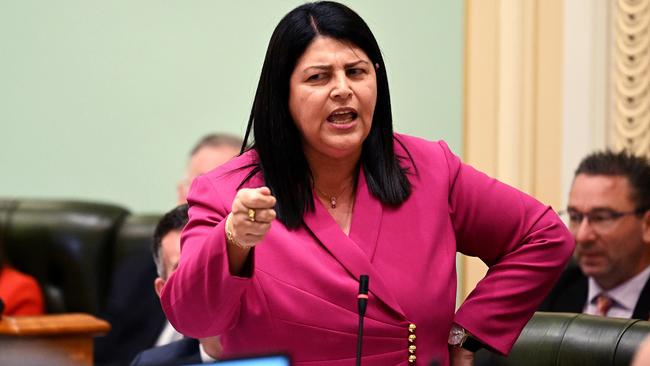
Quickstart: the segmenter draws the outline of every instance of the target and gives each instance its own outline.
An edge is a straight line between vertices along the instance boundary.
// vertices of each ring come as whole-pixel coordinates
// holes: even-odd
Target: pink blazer
[[[169,321],[181,332],[194,338],[221,334],[225,356],[278,352],[289,353],[296,365],[352,365],[356,352],[358,278],[362,273],[370,276],[370,294],[365,322],[363,351],[364,365],[408,365],[409,324],[415,324],[417,364],[426,365],[435,357],[444,365],[448,364],[447,336],[453,321],[460,324],[489,346],[502,353],[508,352],[521,330],[561,272],[574,247],[570,234],[554,212],[532,198],[461,163],[444,142],[431,142],[404,135],[395,135],[410,151],[417,170],[405,159],[402,164],[413,172],[409,176],[413,189],[409,199],[398,207],[386,206],[369,193],[364,174],[360,174],[349,236],[345,235],[317,199],[315,211],[304,215],[304,226],[291,231],[278,221],[274,222],[264,241],[254,249],[251,276],[247,278],[229,275],[224,224],[238,186],[251,168],[238,169],[256,162],[256,153],[251,151],[195,180],[189,195],[190,220],[183,233],[180,265],[162,291],[162,304]],[[457,252],[479,257],[491,267],[488,274],[455,313]],[[265,184],[258,173],[243,187],[258,187]],[[395,143],[396,155],[407,156],[402,147]]]

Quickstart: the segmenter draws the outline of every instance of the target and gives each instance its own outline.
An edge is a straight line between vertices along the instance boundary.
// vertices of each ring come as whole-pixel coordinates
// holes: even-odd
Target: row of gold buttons
[[[416,347],[415,342],[416,338],[415,329],[416,331],[416,326],[414,323],[410,323],[408,327],[408,333],[409,331],[408,340],[408,360],[409,364],[414,364],[416,360]]]

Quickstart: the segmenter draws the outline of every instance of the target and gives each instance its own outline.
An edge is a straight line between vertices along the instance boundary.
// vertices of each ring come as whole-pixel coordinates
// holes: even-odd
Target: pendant
[[[330,199],[331,208],[334,209],[336,208],[337,202],[336,198],[335,196],[331,196]]]

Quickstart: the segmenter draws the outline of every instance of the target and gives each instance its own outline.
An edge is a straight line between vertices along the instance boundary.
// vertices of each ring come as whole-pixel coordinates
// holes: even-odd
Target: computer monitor
[[[284,355],[270,355],[266,356],[262,356],[243,358],[231,359],[219,361],[206,365],[223,366],[289,366],[291,365],[290,361],[288,357]],[[204,366],[207,364],[201,364],[199,365],[190,365],[193,366]]]

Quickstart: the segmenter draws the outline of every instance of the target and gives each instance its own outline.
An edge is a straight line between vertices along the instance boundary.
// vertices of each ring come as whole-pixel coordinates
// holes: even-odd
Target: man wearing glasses
[[[632,318],[648,320],[650,307],[650,165],[647,159],[626,154],[607,151],[592,154],[583,159],[576,171],[569,197],[568,209],[563,213],[568,219],[568,225],[576,241],[575,260],[567,268],[551,293],[540,307],[541,311],[572,312],[623,318]]]

